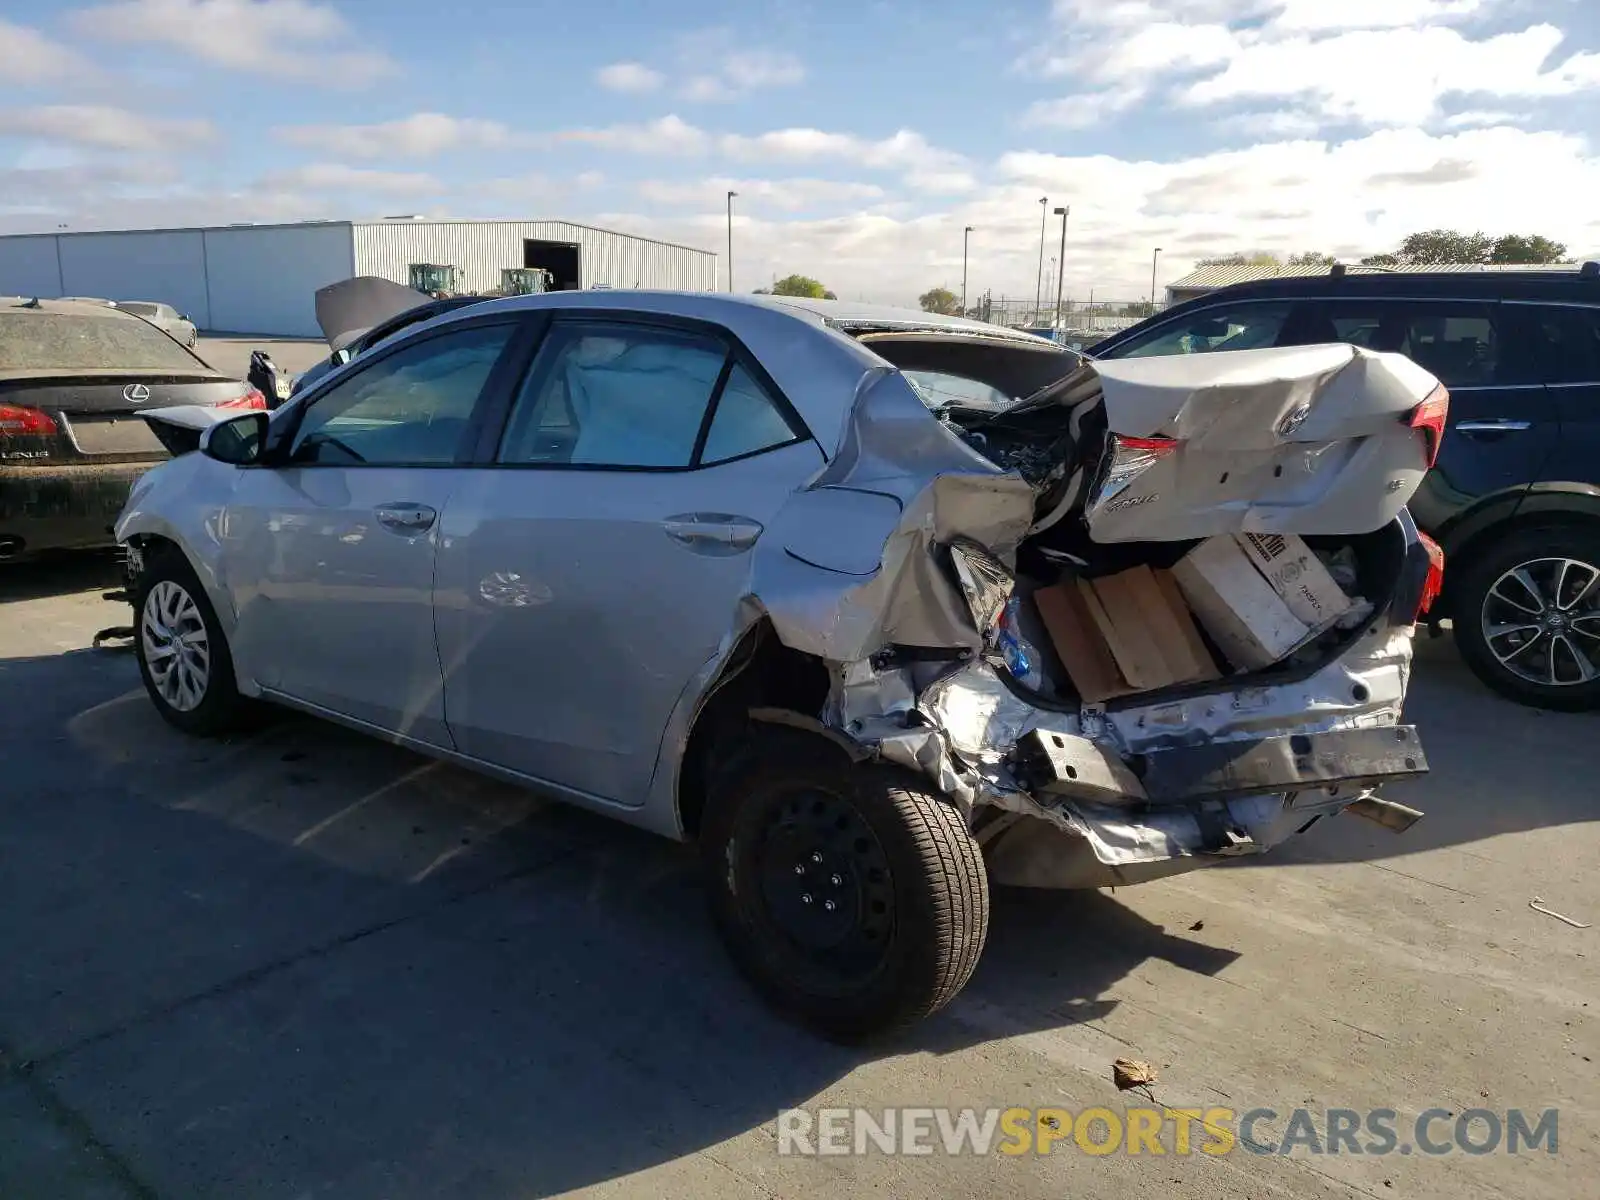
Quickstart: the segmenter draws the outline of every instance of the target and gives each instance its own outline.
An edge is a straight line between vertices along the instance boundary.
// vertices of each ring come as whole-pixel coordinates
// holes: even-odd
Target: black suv
[[[1448,427],[1437,461],[1410,505],[1419,526],[1441,544],[1447,556],[1445,592],[1433,610],[1434,618],[1451,617],[1456,642],[1472,670],[1494,690],[1526,704],[1570,710],[1600,707],[1600,264],[1588,263],[1579,271],[1347,272],[1336,266],[1328,275],[1280,278],[1234,285],[1169,309],[1092,347],[1092,356],[1112,358],[1339,342],[1405,354],[1437,376],[1450,392]]]

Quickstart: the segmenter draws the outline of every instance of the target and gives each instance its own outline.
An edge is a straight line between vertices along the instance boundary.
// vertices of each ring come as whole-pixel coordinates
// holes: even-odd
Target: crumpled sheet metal
[[[786,504],[758,546],[750,590],[768,612],[781,640],[788,646],[838,663],[864,659],[891,644],[978,650],[982,640],[961,593],[937,563],[937,547],[960,535],[975,540],[1009,568],[1033,517],[1034,493],[1025,481],[983,459],[928,416],[925,408],[902,375],[870,374],[858,398],[840,451],[809,485]]]

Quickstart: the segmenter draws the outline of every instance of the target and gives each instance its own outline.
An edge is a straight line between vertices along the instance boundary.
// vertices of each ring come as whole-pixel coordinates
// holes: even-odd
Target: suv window
[[[406,347],[356,371],[317,398],[305,414],[289,456],[296,464],[445,465],[457,461],[474,407],[515,326],[506,323],[444,333]]]
[[[1158,356],[1270,347],[1275,345],[1289,311],[1289,302],[1243,302],[1203,309],[1159,326],[1117,348],[1111,356],[1117,358]]]
[[[1600,384],[1600,309],[1533,306],[1516,306],[1534,322],[1539,336],[1546,382]]]
[[[640,468],[683,468],[723,461],[789,442],[796,437],[783,413],[759,383],[731,358],[727,347],[713,337],[671,330],[589,324],[556,328],[514,405],[498,461],[514,464]]]
[[[1347,342],[1367,349],[1403,353],[1442,381],[1449,388],[1530,382],[1509,377],[1517,372],[1509,362],[1502,363],[1499,335],[1488,304],[1375,299],[1336,299],[1308,306],[1297,317],[1287,341],[1297,344]]]

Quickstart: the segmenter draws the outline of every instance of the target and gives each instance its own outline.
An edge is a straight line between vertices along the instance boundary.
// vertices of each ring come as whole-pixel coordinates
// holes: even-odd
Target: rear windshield
[[[160,330],[139,320],[38,311],[0,312],[0,371],[64,370],[71,371],[167,370],[204,371],[205,365]]]
[[[118,302],[117,307],[124,311],[130,312],[141,317],[153,317],[158,315],[158,305],[154,303],[134,302]]]

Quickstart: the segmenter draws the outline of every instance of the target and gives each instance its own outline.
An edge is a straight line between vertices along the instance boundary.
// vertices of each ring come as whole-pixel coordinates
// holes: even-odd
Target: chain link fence
[[[1049,334],[1053,330],[1065,341],[1089,344],[1142,321],[1162,307],[1159,301],[1154,305],[1147,299],[1130,300],[1093,298],[1088,300],[1063,298],[1058,315],[1053,296],[1036,305],[1033,297],[994,296],[986,293],[970,299],[965,315],[987,322]]]

